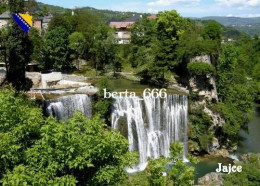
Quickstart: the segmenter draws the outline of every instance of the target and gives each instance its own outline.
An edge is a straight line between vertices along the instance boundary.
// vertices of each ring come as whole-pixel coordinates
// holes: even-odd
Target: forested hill
[[[255,34],[256,34],[260,35],[260,17],[247,18],[235,17],[229,17],[213,16],[209,16],[211,17],[196,18],[194,19],[203,20],[214,20],[227,27],[228,26],[230,26],[242,32],[244,32],[252,36]]]
[[[84,11],[85,11],[89,13],[97,15],[99,17],[105,21],[113,20],[122,19],[130,17],[134,15],[145,15],[145,14],[134,12],[123,12],[119,11],[105,10],[97,9],[90,7],[84,7],[80,8],[76,8]],[[55,14],[66,13],[64,12],[71,10],[69,9],[57,6],[50,5],[39,2],[38,3],[38,4],[41,9],[44,7],[46,7],[51,13]]]
[[[58,6],[50,5],[39,2],[37,2],[39,7],[42,9],[44,8],[42,7],[46,7],[51,13],[56,14],[60,14],[64,13],[69,10],[69,9]]]
[[[236,25],[243,25],[256,24],[260,23],[260,17],[247,18],[235,17],[228,17],[214,16],[210,16],[208,17],[204,17],[200,19],[203,20],[214,20],[225,26]]]

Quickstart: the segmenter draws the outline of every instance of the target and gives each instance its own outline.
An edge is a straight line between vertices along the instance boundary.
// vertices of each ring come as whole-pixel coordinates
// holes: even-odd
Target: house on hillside
[[[116,21],[111,21],[109,22],[109,26],[115,28],[116,30],[115,37],[117,40],[119,45],[120,44],[129,44],[131,40],[131,28],[133,25],[137,20],[142,18],[142,16],[134,16],[132,17],[124,20]]]
[[[0,29],[6,25],[7,25],[10,18],[10,11],[8,11],[4,12],[4,13],[0,15]]]
[[[37,28],[40,32],[45,31],[48,29],[48,25],[51,20],[53,17],[53,15],[51,14],[48,15],[43,17],[40,17],[34,18],[33,23],[33,27]]]

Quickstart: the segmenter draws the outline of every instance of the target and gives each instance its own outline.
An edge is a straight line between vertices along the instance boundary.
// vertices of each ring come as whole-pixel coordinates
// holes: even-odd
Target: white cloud
[[[230,7],[239,7],[241,9],[243,7],[255,7],[260,6],[260,0],[214,0],[220,5],[222,5]]]
[[[148,5],[151,6],[167,6],[179,3],[191,5],[195,5],[199,3],[201,1],[199,0],[157,0],[155,1],[149,2]]]
[[[225,17],[233,17],[233,14],[229,14]]]

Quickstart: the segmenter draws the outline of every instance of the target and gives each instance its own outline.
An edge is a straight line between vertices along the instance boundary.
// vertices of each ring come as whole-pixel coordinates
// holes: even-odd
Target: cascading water
[[[112,108],[114,108],[111,116],[113,128],[121,131],[127,130],[127,136],[130,144],[129,149],[131,151],[138,151],[140,160],[139,164],[132,169],[126,170],[129,172],[143,171],[146,167],[148,162],[148,156],[157,159],[161,156],[169,157],[169,153],[170,144],[175,141],[183,142],[184,148],[184,152],[183,156],[185,161],[188,148],[187,142],[188,140],[187,130],[188,130],[187,124],[188,120],[188,103],[187,96],[181,95],[168,95],[166,99],[145,97],[143,101],[137,97],[116,98]],[[125,120],[126,124],[120,122]]]
[[[46,106],[46,111],[49,116],[53,116],[58,118],[60,120],[65,120],[63,119],[68,118],[72,117],[75,111],[78,110],[82,112],[88,117],[90,118],[92,115],[91,99],[89,96],[82,94],[78,94],[76,95],[66,96],[55,99],[46,100],[45,102]]]

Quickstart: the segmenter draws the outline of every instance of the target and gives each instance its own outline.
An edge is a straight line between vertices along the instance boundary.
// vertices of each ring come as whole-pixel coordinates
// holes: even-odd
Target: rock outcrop
[[[203,177],[198,179],[198,186],[222,186],[224,181],[223,176],[222,178],[222,173],[211,173],[207,174]]]
[[[203,55],[201,56],[196,56],[190,60],[191,64],[193,62],[202,62],[210,64],[213,64],[211,63],[211,59],[210,55]]]
[[[35,72],[26,72],[26,77],[32,80],[33,84],[33,88],[37,88],[41,86],[42,82],[42,78],[41,75],[42,77],[41,73]]]
[[[191,106],[193,108],[199,107],[203,109],[206,114],[209,115],[212,121],[212,125],[210,126],[209,130],[213,134],[218,133],[215,131],[217,131],[221,128],[222,128],[225,123],[225,121],[222,116],[211,108],[208,104],[212,104],[217,103],[219,102],[217,89],[216,87],[216,83],[214,75],[204,74],[206,75],[196,76],[192,76],[189,81],[189,87],[190,91],[192,94],[196,94],[198,96],[198,100],[194,102]],[[213,154],[218,151],[221,147],[219,140],[215,137],[214,137],[211,144],[207,149],[208,153]],[[203,56],[197,56],[190,60],[191,63],[201,62],[206,63],[212,65],[211,59],[209,55],[205,55]],[[222,153],[228,156],[225,150],[225,153]]]

